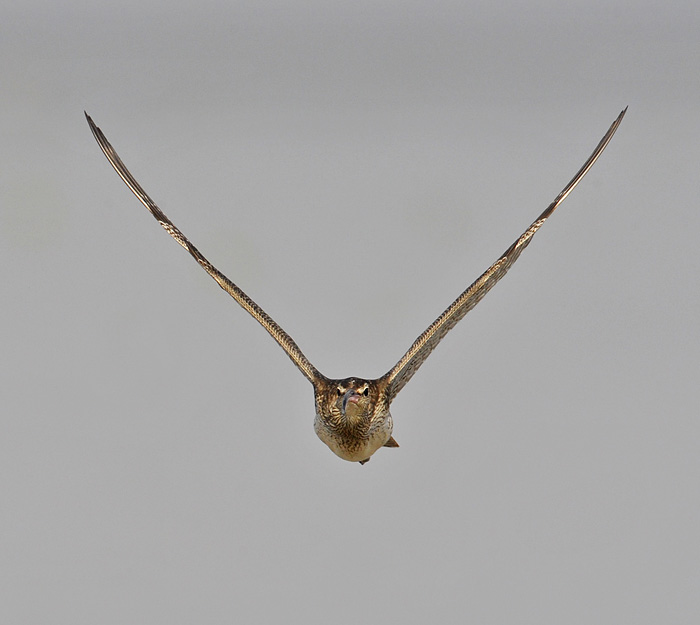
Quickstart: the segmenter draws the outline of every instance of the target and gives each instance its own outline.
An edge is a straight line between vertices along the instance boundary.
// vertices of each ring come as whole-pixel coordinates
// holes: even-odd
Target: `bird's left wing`
[[[157,206],[127,169],[112,146],[87,113],[85,113],[87,121],[99,145],[107,158],[118,174],[140,201],[151,213],[165,230],[184,248],[190,253],[204,270],[253,317],[260,323],[285,351],[289,357],[310,382],[315,385],[325,379],[305,356],[291,337],[259,306],[244,292],[210,263]]]
[[[380,379],[385,385],[387,397],[390,402],[405,385],[441,340],[488,292],[506,273],[529,243],[536,232],[591,168],[608,144],[621,122],[627,109],[625,108],[613,123],[586,162],[551,204],[547,208],[499,259],[489,268],[469,287],[418,337],[410,348],[391,370]]]

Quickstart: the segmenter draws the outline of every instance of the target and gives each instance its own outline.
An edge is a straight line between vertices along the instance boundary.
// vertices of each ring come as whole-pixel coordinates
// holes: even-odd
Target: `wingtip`
[[[92,119],[88,113],[84,110],[85,117],[87,121],[88,125],[94,136],[98,141],[101,144],[100,138],[101,132],[99,128]]]
[[[611,129],[614,133],[617,129],[621,123],[628,109],[628,106],[625,106],[625,107],[621,112],[613,123],[611,127]]]

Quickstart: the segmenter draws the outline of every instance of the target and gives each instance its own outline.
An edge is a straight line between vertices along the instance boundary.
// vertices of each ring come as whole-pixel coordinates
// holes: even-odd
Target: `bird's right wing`
[[[270,316],[237,286],[210,263],[157,206],[127,169],[112,146],[87,113],[85,113],[87,121],[101,149],[117,173],[141,202],[151,213],[165,230],[184,248],[189,252],[206,272],[251,315],[257,320],[278,343],[308,380],[314,385],[325,378],[308,360],[294,341]]]
[[[589,158],[568,184],[547,208],[499,259],[456,299],[417,339],[395,366],[380,379],[385,383],[387,397],[390,402],[409,380],[441,340],[488,292],[506,273],[522,252],[545,221],[583,178],[599,157],[616,131],[627,109],[624,109],[612,124]]]

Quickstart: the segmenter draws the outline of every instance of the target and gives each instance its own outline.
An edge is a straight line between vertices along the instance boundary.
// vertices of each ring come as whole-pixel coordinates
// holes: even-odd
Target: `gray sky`
[[[417,623],[697,623],[700,616],[700,433],[697,386],[700,367],[698,261],[700,129],[700,9],[697,2],[678,2],[662,10],[652,2],[197,2],[29,2],[2,7],[0,54],[3,65],[0,167],[0,266],[3,294],[0,442],[0,622],[20,624]],[[600,161],[534,240],[508,276],[446,338],[392,405],[398,449],[380,450],[365,467],[338,460],[314,435],[312,389],[268,335],[167,236],[111,169],[89,132],[82,111],[88,110],[148,192],[206,256],[271,314],[325,375],[376,377],[387,371],[434,318],[503,251],[561,190],[626,104],[628,115]]]

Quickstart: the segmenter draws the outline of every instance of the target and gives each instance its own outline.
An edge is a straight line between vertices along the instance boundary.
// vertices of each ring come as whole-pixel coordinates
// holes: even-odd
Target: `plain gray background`
[[[700,474],[698,276],[700,121],[700,5],[696,2],[403,2],[393,1],[27,2],[1,7],[2,100],[0,166],[0,245],[3,299],[0,446],[0,622],[19,624],[351,623],[697,623],[700,616]],[[168,237],[113,172],[89,132],[82,109],[91,113],[140,182],[203,253],[272,315],[325,375],[377,377],[387,371],[431,321],[515,239],[567,183],[626,104],[628,115],[600,161],[537,236],[508,276],[454,329],[392,405],[398,450],[380,450],[364,468],[335,457],[314,435],[312,389],[274,342]]]

